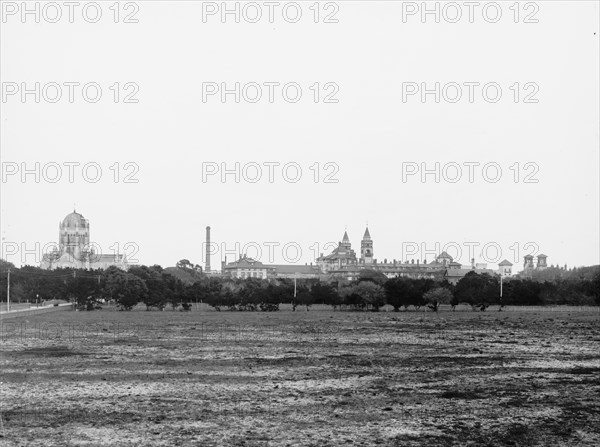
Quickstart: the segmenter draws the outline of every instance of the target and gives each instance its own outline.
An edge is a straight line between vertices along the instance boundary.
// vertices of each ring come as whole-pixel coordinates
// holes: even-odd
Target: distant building
[[[342,240],[332,252],[332,253],[326,256],[321,255],[317,260],[317,265],[324,274],[334,270],[338,270],[344,268],[345,266],[354,264],[357,262],[356,253],[351,248],[351,244],[347,232],[345,232]]]
[[[452,284],[457,284],[468,272],[474,272],[478,274],[482,274],[486,273],[492,276],[496,274],[495,271],[487,268],[487,264],[476,264],[474,259],[471,260],[471,268],[462,268],[461,264],[454,261],[452,257],[445,252],[444,252],[437,257],[437,261],[444,261],[444,263],[447,267],[444,274],[444,279],[445,279]]]
[[[246,255],[242,255],[239,260],[227,264],[226,262],[223,267],[223,273],[226,277],[246,279],[247,278],[252,278],[267,279],[268,273],[268,267],[261,262],[248,257]]]
[[[474,268],[464,269],[448,269],[444,277],[448,282],[455,285],[469,272],[474,272],[478,274],[487,274],[491,276],[496,275],[496,271],[489,269],[480,269]]]
[[[526,278],[531,278],[533,273],[533,272],[546,270],[548,268],[547,261],[547,255],[543,254],[539,254],[537,257],[537,263],[534,267],[534,256],[530,255],[524,256],[523,271],[519,273]]]
[[[323,273],[335,278],[350,280],[358,279],[364,270],[372,270],[383,273],[388,278],[400,277],[421,278],[442,279],[446,269],[453,260],[447,253],[441,254],[435,261],[429,264],[425,261],[414,260],[403,262],[395,260],[379,262],[374,258],[373,241],[367,227],[361,241],[361,257],[357,258],[349,239],[347,232],[344,233],[343,240],[330,254],[325,256],[321,255],[317,260],[317,265]]]
[[[402,277],[411,278],[418,278],[443,279],[446,268],[436,262],[428,264],[422,263],[403,263],[398,261],[379,263],[375,261],[373,265],[367,265],[360,263],[351,264],[337,270],[330,270],[328,274],[332,277],[349,280],[355,280],[360,278],[362,272],[366,270],[372,270],[383,273],[388,278]]]
[[[222,274],[227,277],[240,278],[320,278],[325,277],[349,280],[357,280],[370,271],[380,273],[389,278],[403,277],[417,279],[422,278],[438,280],[446,280],[453,284],[457,283],[469,272],[493,275],[502,274],[509,277],[512,273],[512,264],[505,260],[499,265],[500,270],[487,269],[487,264],[476,264],[473,258],[469,268],[462,268],[462,264],[453,260],[452,256],[445,252],[440,253],[433,262],[422,261],[413,259],[404,262],[397,260],[379,262],[374,257],[373,240],[367,227],[361,241],[361,247],[360,258],[357,257],[346,231],[336,248],[328,255],[321,253],[317,260],[316,266],[310,265],[266,265],[242,255],[239,260],[232,263],[222,262]],[[530,263],[533,265],[533,256]]]
[[[544,270],[548,267],[547,264],[547,256],[543,254],[539,254],[538,256],[537,254],[537,264],[536,268],[539,270]]]
[[[444,266],[448,266],[453,262],[453,258],[446,252],[444,250],[436,259],[436,261]]]
[[[125,255],[117,254],[106,254],[96,253],[94,249],[90,244],[90,229],[89,222],[80,214],[74,211],[67,215],[59,225],[59,244],[51,253],[44,254],[40,266],[43,269],[52,270],[58,268],[95,269],[106,269],[112,265],[127,271],[128,265]]]
[[[279,265],[268,265],[268,277],[281,278],[296,278],[300,279],[315,278],[319,278],[323,276],[318,266],[312,265],[290,265],[283,264]]]
[[[455,261],[453,261],[449,263],[448,266],[449,269],[461,269],[463,265]]]
[[[498,274],[502,276],[503,277],[507,277],[512,276],[512,268],[513,264],[507,260],[505,258],[499,265]]]
[[[272,265],[266,264],[248,257],[243,254],[238,261],[230,263],[223,262],[223,276],[233,278],[239,278],[243,279],[250,278],[266,279],[275,278],[320,278],[321,272],[317,266],[312,265],[298,265],[288,264]]]

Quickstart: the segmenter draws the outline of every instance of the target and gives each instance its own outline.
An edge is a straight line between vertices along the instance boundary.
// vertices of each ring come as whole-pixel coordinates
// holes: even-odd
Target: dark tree
[[[335,287],[331,284],[323,282],[318,282],[312,286],[311,290],[311,294],[315,302],[333,306],[334,310],[342,303],[342,301]]]
[[[105,293],[119,305],[122,310],[130,310],[145,298],[148,293],[148,289],[144,281],[137,276],[121,270],[116,267],[110,266],[105,272]]]
[[[499,283],[497,278],[493,277],[486,273],[482,274],[478,274],[473,271],[469,272],[457,283],[454,294],[456,302],[470,304],[474,310],[478,307],[482,312],[490,305],[498,302],[499,294]]]

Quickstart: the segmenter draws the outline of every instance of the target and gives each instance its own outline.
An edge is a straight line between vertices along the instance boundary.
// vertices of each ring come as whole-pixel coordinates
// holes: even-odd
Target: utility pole
[[[503,292],[503,272],[501,272],[500,275],[500,297],[499,302],[500,300],[500,306],[499,311],[501,311],[503,307],[503,302],[502,298]]]
[[[10,273],[10,268],[8,268],[7,277],[7,311],[10,311]]]

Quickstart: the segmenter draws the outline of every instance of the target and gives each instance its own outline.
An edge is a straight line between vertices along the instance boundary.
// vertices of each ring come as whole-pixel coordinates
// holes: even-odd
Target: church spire
[[[345,231],[342,242],[350,242],[347,232],[348,231]]]
[[[364,240],[370,240],[371,238],[368,227],[367,227],[364,234],[363,239]]]

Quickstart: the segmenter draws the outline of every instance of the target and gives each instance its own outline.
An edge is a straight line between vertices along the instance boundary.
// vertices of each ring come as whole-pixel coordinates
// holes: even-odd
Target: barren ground
[[[91,312],[60,312],[1,321],[0,396],[2,419],[0,445],[86,445],[319,446],[357,445],[436,446],[539,445],[600,446],[600,313],[596,311],[414,312],[355,313],[324,310],[273,313],[120,311],[106,310]]]

